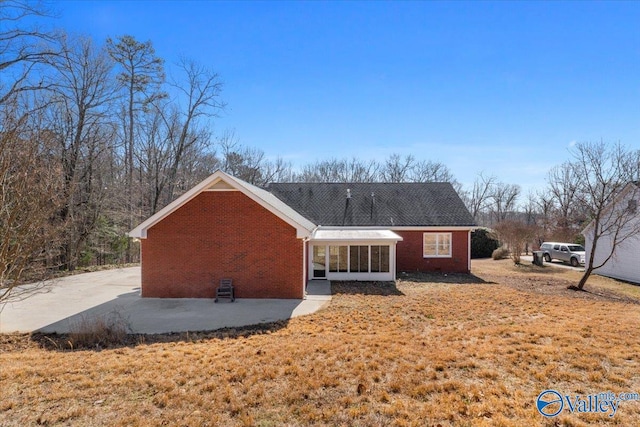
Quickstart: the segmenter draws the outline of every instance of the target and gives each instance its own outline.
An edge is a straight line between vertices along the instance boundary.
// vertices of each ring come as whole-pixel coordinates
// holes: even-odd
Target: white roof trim
[[[346,228],[340,229],[317,229],[310,238],[311,242],[332,242],[355,241],[381,241],[391,242],[403,241],[402,237],[390,230],[384,229],[368,229]]]
[[[391,230],[402,231],[464,231],[475,230],[478,226],[391,226],[389,227]]]
[[[139,238],[143,239],[147,237],[147,230],[191,200],[201,193],[215,187],[221,181],[238,190],[253,200],[296,229],[296,234],[298,238],[308,237],[316,226],[272,194],[265,190],[259,188],[219,170],[214,173],[165,207],[153,215],[129,232],[129,237]]]
[[[626,197],[628,193],[633,192],[634,197],[640,193],[640,183],[632,182],[628,182],[622,189],[614,198],[614,199],[611,203],[604,207],[603,212],[608,212],[612,209],[622,200]],[[581,232],[582,235],[587,236],[587,234],[594,225],[595,223],[595,219],[592,219],[583,229]]]
[[[360,230],[376,230],[417,231],[432,230],[430,231],[438,230],[465,231],[478,229],[483,227],[473,226],[319,226],[324,230],[341,230],[345,229]]]

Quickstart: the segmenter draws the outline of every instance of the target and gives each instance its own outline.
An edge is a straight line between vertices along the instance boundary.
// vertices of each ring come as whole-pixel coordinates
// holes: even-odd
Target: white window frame
[[[452,248],[453,244],[452,237],[452,232],[424,232],[423,235],[423,258],[452,258]],[[435,235],[436,239],[436,255],[429,254],[425,254],[425,237],[428,235]],[[443,236],[447,236],[449,243],[449,252],[445,254],[439,254],[440,248],[440,241]]]

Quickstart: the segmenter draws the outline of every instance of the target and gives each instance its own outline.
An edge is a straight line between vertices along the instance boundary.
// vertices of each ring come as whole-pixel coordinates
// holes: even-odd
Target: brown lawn
[[[405,276],[395,288],[381,284],[335,284],[332,304],[316,314],[259,328],[211,333],[134,337],[131,345],[102,350],[64,350],[66,337],[35,337],[7,335],[0,337],[0,426],[51,425],[182,425],[186,426],[229,425],[279,426],[283,425],[418,426],[640,425],[640,401],[621,402],[614,418],[603,414],[572,414],[567,410],[549,421],[536,412],[535,401],[541,391],[551,388],[570,395],[604,392],[640,392],[640,305],[636,287],[596,277],[586,293],[567,290],[566,285],[577,281],[577,272],[549,267],[514,266],[508,261],[474,260],[474,276],[450,275]]]

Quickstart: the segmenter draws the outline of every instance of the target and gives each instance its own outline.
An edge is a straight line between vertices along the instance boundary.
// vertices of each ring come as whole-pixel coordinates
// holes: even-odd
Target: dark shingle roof
[[[292,208],[317,225],[330,226],[475,226],[473,218],[450,183],[272,183],[265,188]],[[347,200],[347,189],[349,189],[351,198]]]

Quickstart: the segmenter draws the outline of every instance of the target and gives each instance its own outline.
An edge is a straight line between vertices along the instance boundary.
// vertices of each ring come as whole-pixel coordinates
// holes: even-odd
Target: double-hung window
[[[423,258],[436,257],[451,257],[452,252],[451,245],[451,233],[423,233]]]

